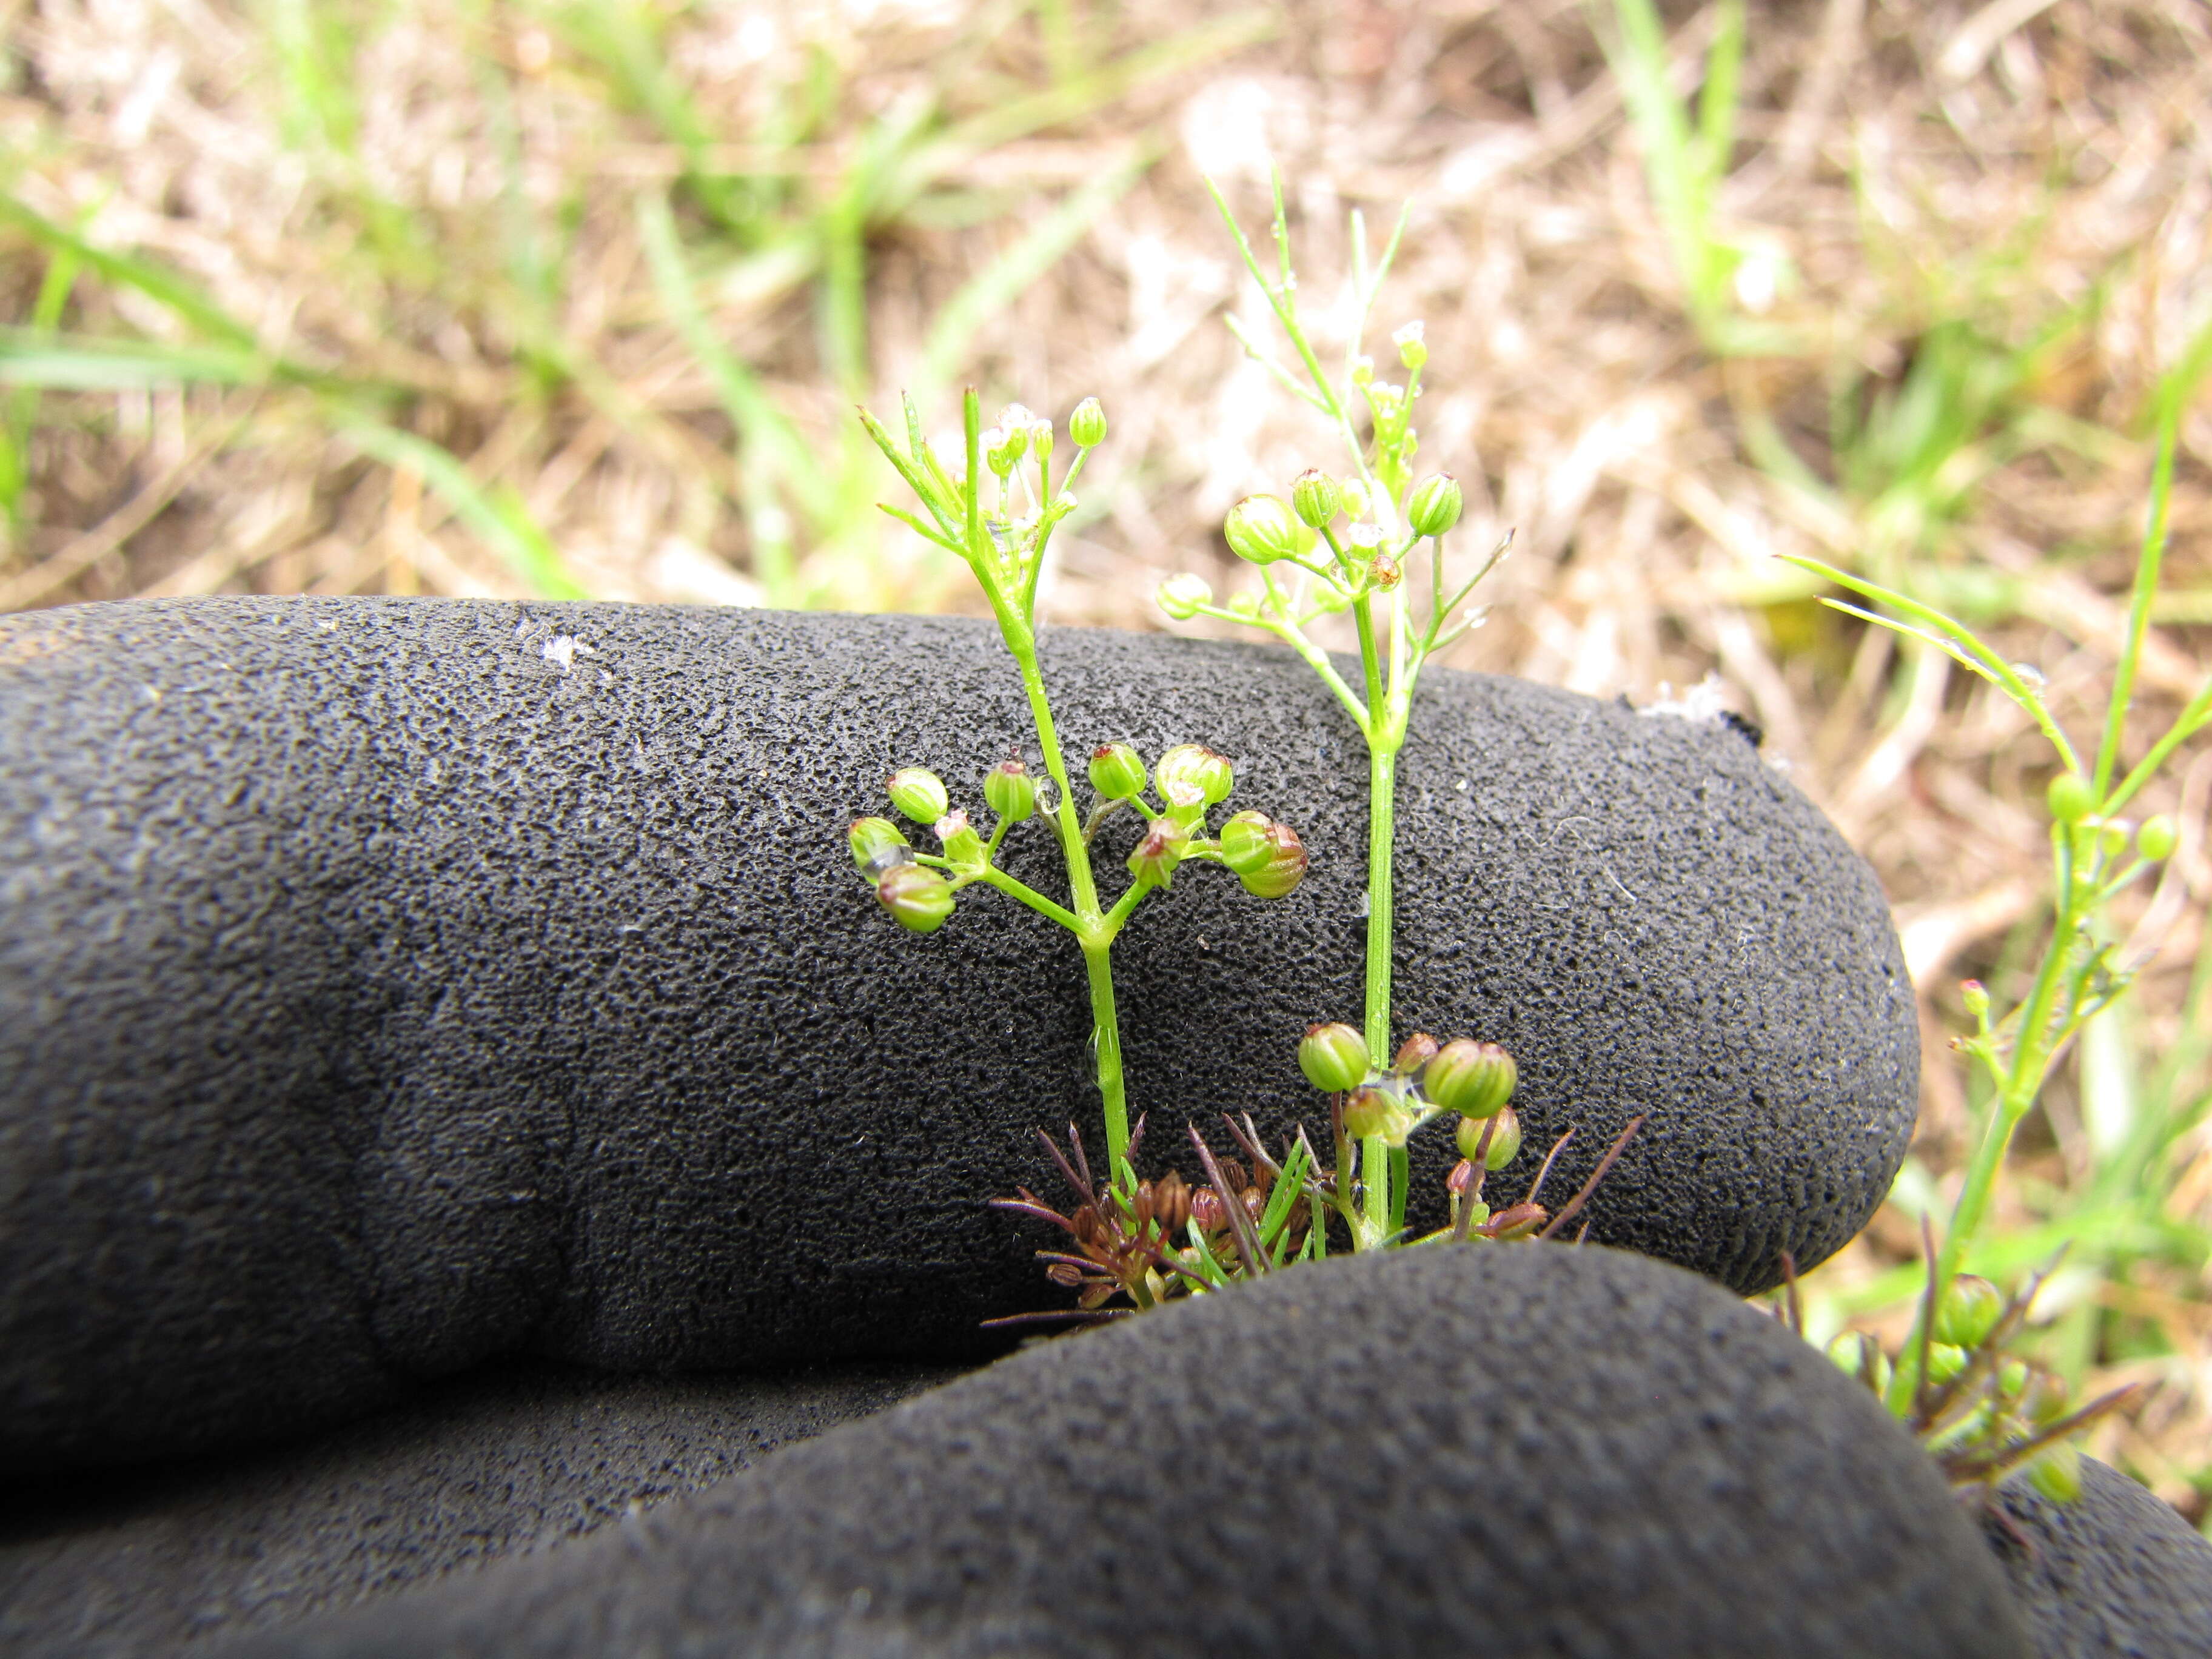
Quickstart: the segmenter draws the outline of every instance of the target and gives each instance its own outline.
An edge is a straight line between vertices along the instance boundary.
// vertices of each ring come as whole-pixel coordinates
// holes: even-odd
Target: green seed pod
[[[1224,535],[1232,552],[1249,562],[1264,565],[1292,557],[1298,550],[1301,525],[1291,507],[1278,496],[1262,494],[1245,497],[1231,508],[1224,525]]]
[[[1237,812],[1223,823],[1218,836],[1223,863],[1235,873],[1243,876],[1265,868],[1273,855],[1273,847],[1268,833],[1273,823],[1266,815],[1253,810]]]
[[[2003,1313],[2006,1297],[1994,1283],[1980,1276],[1961,1273],[1954,1278],[1936,1315],[1933,1332],[1936,1341],[1970,1350],[1979,1346],[1994,1330]]]
[[[1990,1011],[1990,999],[1985,986],[1979,980],[1970,979],[1961,981],[1960,989],[1963,1002],[1968,1016],[1978,1021]]]
[[[1094,447],[1103,441],[1107,431],[1107,422],[1099,400],[1095,397],[1089,397],[1081,401],[1069,417],[1068,428],[1071,440],[1080,450]]]
[[[2033,1376],[2027,1362],[2017,1358],[2005,1360],[1998,1370],[1998,1390],[2004,1399],[2017,1402],[2024,1397]]]
[[[1449,475],[1434,474],[1418,483],[1408,500],[1407,511],[1409,526],[1419,536],[1432,537],[1443,535],[1457,524],[1463,508],[1462,489]]]
[[[2051,816],[2058,822],[2069,824],[2081,823],[2095,808],[2094,793],[2089,781],[2075,772],[2061,772],[2052,779],[2047,789],[2047,801]]]
[[[1174,620],[1188,620],[1196,615],[1201,607],[1212,605],[1214,596],[1210,585],[1194,573],[1180,573],[1164,580],[1156,592],[1156,601],[1163,611]]]
[[[1101,745],[1093,751],[1087,773],[1093,790],[1103,800],[1126,800],[1142,793],[1147,786],[1147,774],[1140,756],[1127,744],[1115,743]]]
[[[1928,1351],[1928,1374],[1931,1383],[1941,1386],[1960,1375],[1966,1367],[1968,1357],[1964,1348],[1953,1344],[1936,1340],[1930,1343]]]
[[[1318,531],[1332,522],[1342,507],[1342,493],[1336,480],[1318,469],[1308,469],[1293,480],[1291,501],[1297,518],[1307,526]]]
[[[2082,1490],[2081,1456],[2078,1448],[2072,1442],[2063,1442],[2046,1448],[2028,1467],[2027,1475],[2030,1483],[2040,1494],[2055,1504],[2068,1504],[2078,1500]]]
[[[984,781],[983,791],[987,805],[997,817],[1011,823],[1020,823],[1031,817],[1036,808],[1036,787],[1021,759],[1012,757],[992,769]]]
[[[2117,859],[2126,851],[2131,838],[2131,826],[2121,820],[2106,820],[2097,830],[2098,844],[2106,859]]]
[[[1154,769],[1154,780],[1164,793],[1174,784],[1186,784],[1197,790],[1204,805],[1211,806],[1225,799],[1233,787],[1233,772],[1230,763],[1219,754],[1197,744],[1182,744],[1172,746],[1161,756]]]
[[[1424,366],[1428,357],[1425,339],[1425,324],[1417,320],[1405,325],[1393,333],[1391,338],[1398,349],[1401,364],[1410,371],[1417,371]]]
[[[1308,867],[1309,857],[1295,831],[1284,823],[1270,823],[1267,831],[1268,850],[1266,860],[1254,870],[1239,872],[1240,881],[1247,891],[1257,896],[1271,899],[1285,896],[1300,884]]]
[[[1364,482],[1355,478],[1341,481],[1342,509],[1347,519],[1356,521],[1365,519],[1368,515],[1371,502],[1368,487]]]
[[[892,865],[911,860],[909,845],[900,830],[886,818],[869,817],[854,820],[848,829],[848,846],[858,870],[873,879]]]
[[[1403,1146],[1413,1123],[1413,1113],[1394,1091],[1373,1087],[1360,1087],[1351,1093],[1345,1103],[1344,1121],[1346,1133],[1353,1139],[1362,1140],[1379,1135],[1391,1146]]]
[[[2172,857],[2178,845],[2178,831],[2174,820],[2168,815],[2158,814],[2144,821],[2137,831],[2136,844],[2140,855],[2148,861],[2161,862]]]
[[[1491,1131],[1491,1153],[1482,1160],[1482,1167],[1489,1170],[1500,1170],[1520,1155],[1520,1114],[1508,1106],[1492,1121],[1498,1127]],[[1482,1124],[1473,1117],[1462,1117],[1460,1121],[1460,1134],[1467,1134],[1467,1130],[1474,1130],[1479,1145]]]
[[[898,865],[885,872],[877,885],[878,899],[902,926],[912,932],[925,933],[935,931],[952,913],[957,900],[947,880],[933,867],[911,863]]]
[[[1358,1031],[1341,1022],[1310,1025],[1298,1045],[1298,1061],[1304,1076],[1317,1089],[1328,1093],[1345,1092],[1361,1086],[1370,1073],[1370,1060],[1364,1041]]]
[[[1517,1080],[1517,1068],[1510,1054],[1496,1044],[1461,1039],[1444,1045],[1427,1064],[1423,1078],[1423,1092],[1430,1102],[1473,1120],[1494,1116],[1510,1101]]]
[[[917,766],[900,769],[888,781],[888,791],[895,808],[911,821],[933,824],[950,809],[949,795],[942,781],[932,771]]]
[[[1054,434],[1053,425],[1047,420],[1033,419],[1029,428],[1030,446],[1031,452],[1041,463],[1048,463],[1054,449]]]
[[[940,842],[945,856],[958,865],[975,866],[983,863],[984,849],[981,836],[970,825],[965,812],[955,810],[939,819],[933,827],[933,832]]]
[[[1374,371],[1373,357],[1361,354],[1352,360],[1350,373],[1351,379],[1354,386],[1364,387],[1372,383]]]
[[[1189,836],[1186,827],[1171,816],[1153,820],[1127,860],[1127,867],[1135,879],[1163,889],[1170,885]]]

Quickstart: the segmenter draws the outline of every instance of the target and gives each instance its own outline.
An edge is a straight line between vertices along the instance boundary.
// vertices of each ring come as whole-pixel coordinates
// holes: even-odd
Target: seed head
[[[1230,762],[1217,753],[1200,744],[1184,744],[1171,746],[1160,757],[1154,769],[1154,780],[1164,794],[1177,783],[1195,788],[1203,805],[1208,807],[1224,799],[1233,787],[1233,772]]]
[[[1434,474],[1423,480],[1413,490],[1407,501],[1407,520],[1410,527],[1419,535],[1425,537],[1442,536],[1455,526],[1462,514],[1463,498],[1462,489],[1449,474]]]
[[[1033,815],[1036,800],[1036,787],[1019,757],[1008,757],[988,774],[983,785],[986,804],[996,817],[1010,823],[1020,823]]]
[[[871,878],[878,878],[891,866],[912,861],[911,848],[900,830],[887,819],[868,816],[854,820],[848,829],[848,846],[858,869]]]
[[[1342,492],[1336,480],[1318,469],[1310,469],[1295,477],[1292,486],[1292,505],[1298,519],[1305,525],[1318,531],[1332,522],[1342,507]]]
[[[933,824],[949,811],[949,796],[942,780],[927,769],[911,767],[901,769],[889,780],[888,790],[894,806],[906,817],[918,823]]]
[[[933,868],[908,863],[897,865],[884,872],[878,885],[878,899],[900,924],[910,931],[925,933],[935,931],[952,913],[957,900],[947,880]]]
[[[1169,886],[1188,838],[1188,830],[1173,816],[1164,816],[1152,821],[1127,860],[1127,868],[1139,882],[1162,888]]]
[[[1156,600],[1162,611],[1174,620],[1188,620],[1195,616],[1201,607],[1212,605],[1213,593],[1210,585],[1195,574],[1185,572],[1172,575],[1162,582],[1156,593]]]
[[[1093,789],[1103,800],[1125,800],[1141,793],[1147,786],[1147,774],[1140,756],[1133,747],[1121,742],[1101,745],[1092,752],[1087,773]]]
[[[1471,1121],[1496,1115],[1509,1103],[1517,1082],[1517,1068],[1510,1054],[1498,1045],[1459,1039],[1443,1046],[1426,1064],[1422,1080],[1423,1093],[1434,1104],[1457,1112]]]
[[[1224,525],[1224,535],[1231,550],[1239,557],[1261,566],[1292,557],[1298,552],[1300,523],[1290,507],[1277,496],[1263,494],[1247,496],[1231,508]]]
[[[1280,823],[1270,823],[1266,833],[1268,847],[1267,860],[1253,871],[1239,872],[1240,880],[1247,891],[1262,898],[1279,898],[1286,896],[1301,883],[1309,864],[1308,855],[1294,830]]]
[[[1298,1061],[1306,1078],[1316,1088],[1332,1094],[1354,1090],[1366,1080],[1370,1067],[1366,1045],[1359,1032],[1341,1022],[1310,1025],[1298,1046]]]

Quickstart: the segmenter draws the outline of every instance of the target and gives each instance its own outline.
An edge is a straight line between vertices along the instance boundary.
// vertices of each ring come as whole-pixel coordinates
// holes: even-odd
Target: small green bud
[[[2079,1499],[2082,1490],[2081,1461],[2078,1448],[2071,1442],[2061,1442],[2045,1449],[2027,1468],[2027,1479],[2038,1492],[2056,1504],[2069,1504]]]
[[[1032,816],[1036,804],[1036,787],[1020,758],[1011,757],[988,773],[983,787],[986,804],[997,817],[1011,823],[1020,823]]]
[[[1349,520],[1358,520],[1367,518],[1371,503],[1369,488],[1363,480],[1347,479],[1341,482],[1341,501],[1343,513]]]
[[[1985,986],[1978,980],[1970,979],[1961,981],[1960,989],[1963,1002],[1969,1017],[1979,1021],[1987,1014],[1990,1006],[1990,998]]]
[[[1516,1114],[1508,1106],[1488,1120],[1462,1118],[1455,1133],[1455,1143],[1463,1158],[1473,1160],[1480,1155],[1486,1168],[1493,1171],[1501,1170],[1517,1155],[1522,1142],[1522,1131]],[[1486,1132],[1488,1137],[1487,1150],[1482,1150]]]
[[[2172,857],[2178,845],[2178,831],[2174,820],[2168,815],[2160,813],[2144,821],[2138,830],[2136,839],[2138,851],[2145,860],[2154,862],[2163,861]]]
[[[1410,1079],[1416,1078],[1429,1061],[1440,1052],[1439,1044],[1428,1033],[1416,1032],[1409,1036],[1398,1050],[1391,1068],[1401,1077]]]
[[[1308,867],[1309,857],[1295,831],[1282,823],[1271,823],[1266,831],[1268,848],[1267,860],[1255,870],[1239,872],[1240,881],[1247,891],[1256,896],[1271,899],[1285,896],[1299,884]]]
[[[1984,1277],[1961,1273],[1955,1277],[1937,1313],[1932,1334],[1939,1343],[1954,1345],[1966,1350],[1978,1347],[1993,1331],[2004,1312],[2005,1297],[1996,1285]]]
[[[1224,864],[1240,877],[1263,869],[1273,856],[1273,847],[1268,833],[1273,823],[1265,814],[1252,810],[1237,813],[1223,823],[1218,836]]]
[[[1200,744],[1183,744],[1172,746],[1161,756],[1154,769],[1154,780],[1164,793],[1173,784],[1182,783],[1196,788],[1204,805],[1210,807],[1225,799],[1234,785],[1231,765],[1224,757]]]
[[[1353,386],[1364,387],[1372,382],[1374,372],[1373,357],[1362,354],[1352,360],[1350,374]]]
[[[1127,860],[1127,868],[1138,881],[1158,887],[1167,887],[1180,861],[1189,835],[1185,826],[1173,817],[1164,817],[1153,820]]]
[[[1346,1132],[1352,1138],[1362,1140],[1379,1135],[1391,1146],[1403,1146],[1413,1124],[1413,1113],[1394,1091],[1373,1087],[1361,1087],[1352,1092],[1345,1103],[1344,1119]]]
[[[892,866],[911,861],[910,846],[900,830],[886,818],[868,817],[854,820],[848,830],[848,846],[858,870],[874,879]]]
[[[2069,1401],[2067,1386],[2063,1378],[2047,1371],[2035,1371],[2031,1376],[2028,1386],[2023,1392],[2022,1408],[2030,1421],[2040,1427],[2045,1426],[2066,1414]]]
[[[1886,1389],[1893,1372],[1890,1362],[1877,1340],[1867,1332],[1847,1330],[1838,1334],[1829,1344],[1826,1352],[1833,1362],[1847,1374],[1860,1379],[1878,1393]]]
[[[1010,428],[1000,426],[988,429],[981,434],[980,444],[989,468],[999,478],[1005,479],[1026,453],[1029,436],[1029,426],[1025,423]]]
[[[916,823],[933,823],[949,811],[949,795],[942,781],[932,771],[917,766],[902,769],[889,780],[888,788],[893,805],[902,815]]]
[[[885,872],[878,884],[878,899],[901,925],[910,931],[925,933],[935,931],[952,913],[957,901],[948,881],[933,867],[911,863],[898,865]]]
[[[1290,507],[1275,495],[1261,494],[1245,497],[1231,508],[1224,525],[1224,536],[1234,554],[1251,562],[1263,565],[1292,557],[1298,550],[1300,524]]]
[[[1370,1067],[1367,1048],[1359,1032],[1345,1024],[1333,1023],[1310,1025],[1298,1045],[1298,1060],[1304,1074],[1316,1088],[1328,1093],[1346,1092],[1358,1087],[1366,1080]]]
[[[1405,325],[1393,333],[1392,340],[1398,349],[1401,363],[1410,371],[1417,371],[1425,364],[1428,356],[1425,340],[1425,324],[1417,320]]]
[[[2007,1400],[2016,1401],[2024,1397],[2033,1376],[2032,1370],[2026,1361],[2015,1358],[2005,1360],[1999,1369],[1998,1376],[1999,1393]]]
[[[2131,838],[2131,827],[2123,820],[2106,820],[2098,830],[2098,840],[2101,851],[2107,859],[2116,859],[2124,853]]]
[[[1495,1044],[1461,1039],[1444,1045],[1427,1064],[1423,1078],[1423,1093],[1433,1103],[1473,1120],[1494,1116],[1510,1101],[1517,1080],[1517,1068],[1510,1053]]]
[[[1213,593],[1210,585],[1195,574],[1185,572],[1170,576],[1161,584],[1156,593],[1156,600],[1162,611],[1174,620],[1188,620],[1196,615],[1200,608],[1212,605]]]
[[[942,845],[944,856],[960,866],[975,866],[983,863],[984,849],[981,836],[971,826],[964,811],[955,810],[936,821],[933,830]]]
[[[1107,422],[1099,400],[1095,397],[1089,397],[1081,401],[1069,417],[1068,428],[1071,440],[1079,449],[1093,448],[1103,441],[1107,431]]]
[[[1231,596],[1227,608],[1235,615],[1242,618],[1252,618],[1259,616],[1260,604],[1257,596],[1248,592],[1239,592]]]
[[[1421,481],[1412,492],[1407,503],[1407,524],[1419,536],[1439,537],[1454,527],[1461,517],[1463,503],[1462,491],[1453,477],[1445,474],[1434,474]]]
[[[1968,1357],[1964,1348],[1951,1343],[1936,1341],[1929,1344],[1928,1351],[1928,1371],[1930,1382],[1938,1387],[1948,1382],[1965,1370]]]
[[[1031,452],[1040,462],[1049,462],[1054,448],[1054,434],[1053,425],[1047,420],[1033,419],[1029,428],[1030,445]]]
[[[1342,506],[1341,490],[1336,481],[1325,472],[1310,468],[1295,477],[1292,486],[1292,505],[1299,520],[1316,531],[1334,521]]]
[[[2058,822],[2069,824],[2081,823],[2094,811],[2095,804],[2094,791],[2089,781],[2073,771],[2061,772],[2052,779],[2047,789],[2047,801],[2051,816]]]
[[[1098,746],[1090,759],[1088,773],[1092,789],[1104,800],[1126,800],[1142,793],[1147,786],[1147,774],[1140,755],[1127,744],[1114,743]]]

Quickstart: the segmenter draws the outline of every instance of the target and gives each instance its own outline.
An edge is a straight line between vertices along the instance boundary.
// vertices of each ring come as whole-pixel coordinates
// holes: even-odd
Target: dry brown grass
[[[958,123],[1190,29],[1194,9],[1159,3],[1036,8],[856,3],[697,7],[670,21],[664,60],[712,129],[714,165],[782,179],[801,251],[750,254],[677,197],[714,328],[821,453],[850,443],[849,392],[886,402],[921,373],[939,309],[1070,193],[1125,165],[1151,163],[1050,270],[1010,301],[947,369],[1057,416],[1096,392],[1114,422],[1045,601],[1058,621],[1158,628],[1151,587],[1182,568],[1236,586],[1218,526],[1234,499],[1331,456],[1326,434],[1227,339],[1219,313],[1261,313],[1198,183],[1211,170],[1257,229],[1270,156],[1289,180],[1306,298],[1325,343],[1340,343],[1346,209],[1413,216],[1378,322],[1424,319],[1431,350],[1422,453],[1468,486],[1470,538],[1518,526],[1492,623],[1457,647],[1456,663],[1641,700],[1714,674],[1882,875],[1924,994],[1930,1059],[1918,1162],[1940,1186],[1967,1127],[1960,1073],[1941,1051],[1963,972],[2002,975],[2032,944],[2042,878],[2041,758],[2011,704],[1813,605],[1770,556],[1795,550],[1905,573],[1976,614],[2050,678],[2063,718],[2087,732],[2118,644],[2148,471],[2145,398],[2212,306],[2212,24],[2187,0],[1766,6],[1752,17],[1739,148],[1719,205],[1723,228],[1789,275],[1753,314],[1789,331],[1790,350],[1720,361],[1700,345],[1589,9],[1569,1],[1282,7],[1269,40],[1164,70],[1012,137]],[[272,348],[395,389],[398,419],[514,490],[596,595],[653,600],[757,601],[760,489],[736,466],[712,377],[671,320],[641,247],[632,201],[679,178],[682,152],[620,99],[549,11],[495,3],[465,26],[412,3],[359,15],[358,137],[349,150],[316,138],[274,70],[269,17],[181,0],[49,0],[12,15],[16,70],[0,111],[21,202],[189,274]],[[412,473],[368,462],[300,391],[205,386],[44,398],[23,520],[0,562],[0,609],[142,593],[317,591],[520,594],[525,584]],[[2201,764],[2148,805],[2185,811],[2185,842],[2134,1019],[2086,1094],[2069,1069],[2027,1145],[2005,1220],[2021,1229],[2091,1189],[2121,1079],[2143,1109],[2192,1109],[2209,1085],[2184,1003],[2211,880]],[[2212,1405],[2212,1323],[2198,1267],[2170,1253],[2087,1281],[2047,1337],[2105,1374],[2151,1381],[2147,1401],[2096,1443],[2202,1517]],[[1860,492],[1794,489],[1755,460],[1747,422],[1763,411],[1814,475],[1838,480],[1827,410],[1837,385],[1879,396],[1963,330],[1990,362],[2049,337],[1960,451],[1958,507],[1920,522]],[[824,361],[808,227],[823,222],[872,123],[918,96],[940,99],[952,140],[926,154],[927,191],[876,210],[866,234],[866,361]],[[2196,685],[2212,609],[2212,411],[2200,403],[2183,432],[2166,632],[2145,666],[2144,730]],[[858,472],[842,517],[802,548],[801,580],[817,601],[863,605],[961,603],[910,538],[849,510],[892,484]],[[125,287],[84,280],[63,321],[75,331],[180,338],[177,319]],[[785,143],[767,128],[769,85],[811,48],[838,70],[819,131]],[[1893,1211],[1814,1283],[1834,1309],[1911,1250],[1911,1226]],[[519,320],[510,179],[562,275],[537,331]],[[2212,1225],[2212,1133],[2177,1127],[2166,1214],[2190,1228]],[[27,319],[47,260],[16,231],[0,231],[0,293]],[[1715,15],[1674,10],[1676,64],[1687,88]]]

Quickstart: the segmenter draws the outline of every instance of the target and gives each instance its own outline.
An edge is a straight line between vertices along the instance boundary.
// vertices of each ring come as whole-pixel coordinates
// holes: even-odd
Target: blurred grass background
[[[1218,526],[1234,499],[1334,456],[1327,435],[1228,340],[1222,313],[1257,313],[1198,180],[1211,172],[1256,221],[1270,159],[1285,170],[1317,332],[1342,329],[1346,209],[1385,221],[1411,197],[1409,239],[1376,320],[1427,324],[1423,458],[1468,486],[1469,545],[1517,525],[1492,620],[1452,660],[1641,702],[1717,682],[1881,874],[1921,995],[1927,1055],[1922,1128],[1897,1193],[1864,1237],[1808,1282],[1813,1324],[1903,1330],[1920,1213],[1946,1206],[1971,1120],[1965,1071],[1944,1050],[1965,975],[2014,987],[2041,947],[2044,850],[2040,744],[2013,705],[1944,660],[1822,608],[1776,550],[1816,552],[1959,613],[2043,674],[2076,734],[2089,732],[2122,630],[2160,378],[2201,372],[2212,312],[2212,15],[2189,0],[1655,5],[1652,0],[1301,3],[1238,11],[1141,0],[819,0],[777,6],[635,0],[0,0],[8,46],[0,92],[0,610],[154,593],[420,592],[891,609],[967,604],[932,550],[872,510],[896,490],[849,416],[907,387],[946,416],[964,380],[1058,417],[1096,392],[1114,426],[1047,583],[1054,620],[1159,628],[1150,591],[1178,568],[1236,587]],[[2010,1273],[2069,1247],[2033,1342],[2081,1386],[2147,1385],[2091,1448],[2212,1523],[2212,957],[2203,823],[2212,758],[2195,754],[2143,804],[2184,823],[2172,880],[2124,918],[2155,951],[2136,1000],[2092,1029],[2028,1131],[1981,1267]],[[2146,659],[2136,718],[2156,730],[2197,685],[2212,623],[2212,407],[2187,383],[2161,633]]]

